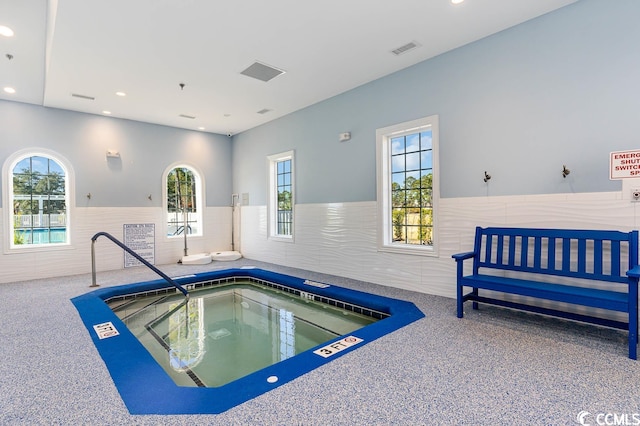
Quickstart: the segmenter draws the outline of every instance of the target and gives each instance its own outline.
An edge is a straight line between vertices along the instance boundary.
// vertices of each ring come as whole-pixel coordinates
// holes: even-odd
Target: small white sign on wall
[[[632,150],[628,151],[610,152],[610,180],[624,179],[629,178],[640,178],[640,150]]]
[[[151,264],[155,264],[155,224],[151,223],[152,224],[124,224],[124,244],[145,260]],[[126,251],[125,253],[124,266],[127,267],[137,266],[142,263]]]

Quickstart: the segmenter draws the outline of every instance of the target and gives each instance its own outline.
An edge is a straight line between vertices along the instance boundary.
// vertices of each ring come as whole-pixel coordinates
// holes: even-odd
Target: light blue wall
[[[0,101],[0,164],[4,163],[9,156],[25,148],[44,148],[58,153],[70,162],[75,172],[76,194],[76,205],[94,207],[143,207],[162,206],[162,176],[166,168],[178,161],[188,162],[204,173],[207,206],[229,206],[231,202],[231,142],[227,136],[204,133],[113,118],[40,107],[21,103]],[[105,152],[109,149],[118,150],[121,155],[120,160],[107,160]],[[93,194],[89,201],[85,195],[89,193]],[[152,201],[148,200],[148,195],[152,195]]]
[[[297,203],[368,201],[376,199],[375,146],[375,129],[393,124],[435,114],[440,116],[441,197],[617,191],[621,188],[620,181],[609,181],[609,152],[640,148],[640,24],[640,2],[633,0],[582,0],[572,5],[409,68],[233,137],[233,192],[249,193],[250,205],[266,204],[266,156],[291,149],[296,151]],[[352,132],[351,142],[338,143],[338,133]],[[481,180],[486,169],[493,177],[488,186]],[[561,173],[564,164],[572,171],[565,180]]]

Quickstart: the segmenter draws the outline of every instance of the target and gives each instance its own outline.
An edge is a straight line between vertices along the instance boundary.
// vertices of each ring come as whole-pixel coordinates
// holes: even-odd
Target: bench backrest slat
[[[552,270],[555,270],[556,254],[556,249],[555,251],[556,243],[556,239],[552,237],[549,239],[547,251],[548,264]]]
[[[612,259],[619,259],[620,257],[621,250],[619,241],[612,241],[611,251],[611,255]],[[620,273],[620,262],[619,262],[611,264],[613,269],[612,272],[613,275],[619,275]]]
[[[537,269],[541,267],[541,262],[542,242],[541,237],[538,236],[534,238],[534,268],[538,268]]]
[[[489,268],[532,273],[549,274],[578,278],[594,279],[603,281],[627,283],[626,271],[638,264],[638,231],[625,232],[617,231],[591,230],[507,228],[486,228],[476,227],[475,249],[480,255],[474,258],[474,272],[477,273],[479,268]]]
[[[598,275],[602,274],[603,268],[603,255],[602,251],[603,249],[603,245],[602,240],[595,240],[594,243],[594,273]]]

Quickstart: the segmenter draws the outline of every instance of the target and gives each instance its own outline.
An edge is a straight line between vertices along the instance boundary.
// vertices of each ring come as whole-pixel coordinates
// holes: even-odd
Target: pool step
[[[108,304],[112,310],[119,318],[125,322],[132,319],[137,315],[138,315],[147,308],[155,304],[164,300],[169,296],[166,295],[159,295],[154,297],[136,298],[124,301],[120,301]]]

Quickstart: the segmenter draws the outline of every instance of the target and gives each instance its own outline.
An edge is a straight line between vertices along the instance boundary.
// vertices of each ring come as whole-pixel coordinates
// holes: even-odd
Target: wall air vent
[[[184,114],[180,114],[179,117],[190,119],[194,119],[197,117],[193,116],[192,116]]]
[[[91,100],[91,101],[95,100],[95,97],[88,96],[74,93],[72,93],[71,96],[74,97],[82,99]]]
[[[265,108],[259,111],[257,111],[258,114],[262,114],[262,115],[267,113],[273,110]]]
[[[420,46],[417,42],[412,41],[391,51],[394,55],[398,56],[409,51],[414,49]]]
[[[239,73],[265,82],[267,82],[276,77],[286,72],[259,62],[255,62],[247,68]]]

